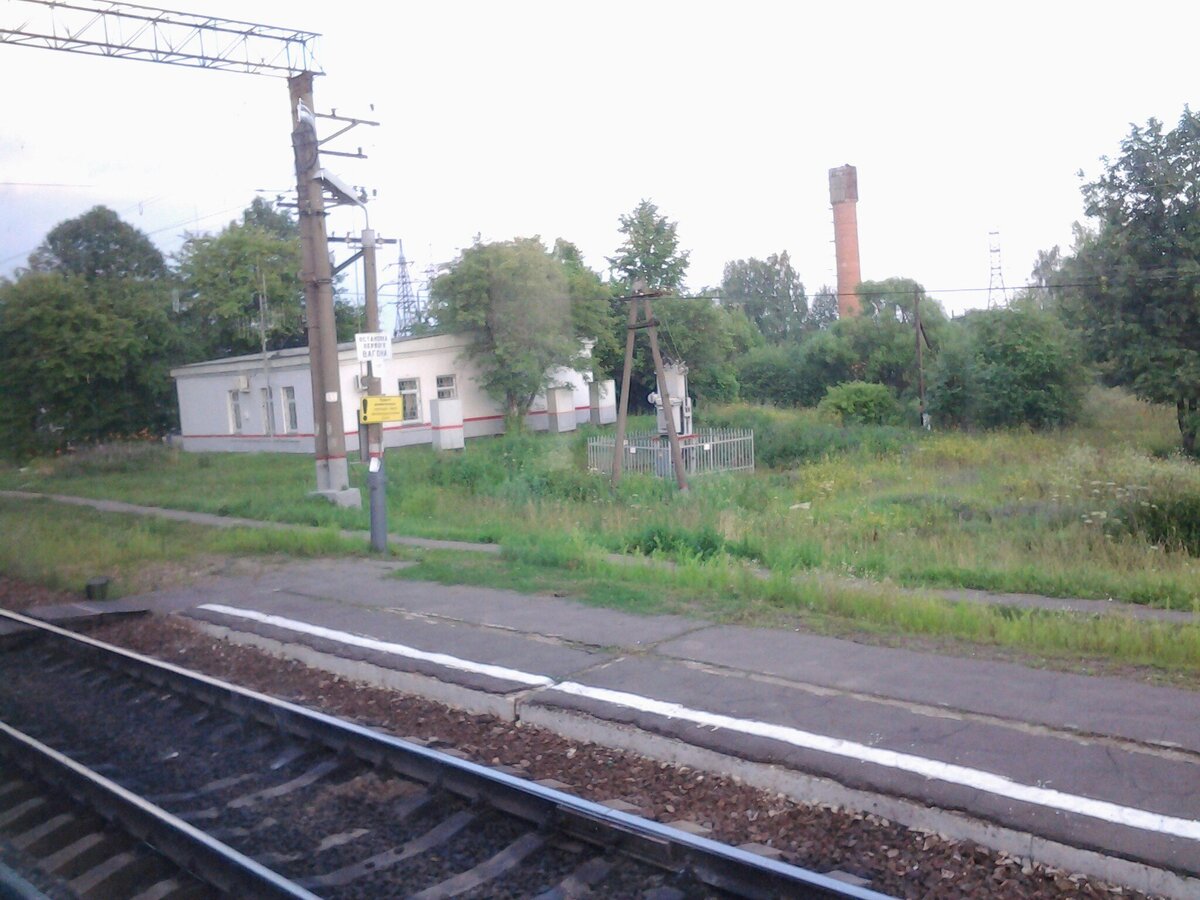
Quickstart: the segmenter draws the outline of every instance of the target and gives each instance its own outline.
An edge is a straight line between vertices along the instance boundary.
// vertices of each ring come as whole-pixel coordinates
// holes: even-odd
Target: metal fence
[[[681,453],[686,474],[697,475],[715,472],[754,471],[754,439],[752,430],[734,429],[716,429],[680,437]],[[656,433],[631,434],[626,437],[622,465],[623,471],[644,473],[664,477],[675,477],[667,438]],[[612,471],[615,436],[597,436],[588,439],[587,449],[589,470],[607,474]]]

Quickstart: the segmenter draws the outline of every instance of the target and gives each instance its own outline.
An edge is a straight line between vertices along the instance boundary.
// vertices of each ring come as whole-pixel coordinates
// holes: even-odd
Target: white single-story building
[[[172,369],[179,400],[182,447],[190,451],[261,451],[314,453],[312,388],[307,347],[195,363]],[[465,353],[470,337],[462,333],[399,338],[392,342],[393,359],[374,363],[374,375],[382,380],[382,394],[404,397],[404,419],[383,425],[384,447],[429,443],[444,447],[461,447],[463,438],[500,434],[504,429],[503,408],[477,384],[478,369]],[[605,424],[616,420],[616,392],[613,380],[593,383],[589,373],[559,368],[547,374],[547,388],[535,401],[526,420],[534,430],[570,431],[580,423]],[[366,366],[357,360],[354,343],[339,345],[340,386],[347,451],[359,450],[358,409],[366,391]]]

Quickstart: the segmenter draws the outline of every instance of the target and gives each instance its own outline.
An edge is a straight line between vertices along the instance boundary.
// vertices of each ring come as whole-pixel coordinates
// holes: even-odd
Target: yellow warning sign
[[[403,420],[403,396],[368,396],[362,398],[359,418],[361,424],[374,424],[386,422]]]

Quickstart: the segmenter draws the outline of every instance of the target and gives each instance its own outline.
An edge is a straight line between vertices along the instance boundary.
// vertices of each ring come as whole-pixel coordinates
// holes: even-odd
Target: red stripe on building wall
[[[298,433],[293,433],[269,435],[263,434],[180,434],[181,439],[245,439],[264,440],[311,438],[315,436],[310,433]]]

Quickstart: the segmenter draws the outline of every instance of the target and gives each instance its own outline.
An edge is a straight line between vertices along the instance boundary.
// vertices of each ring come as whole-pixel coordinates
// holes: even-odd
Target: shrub
[[[737,376],[743,399],[752,402],[791,406],[801,405],[806,393],[799,377],[801,369],[801,355],[799,346],[795,344],[756,347],[737,361]]]
[[[1200,556],[1200,496],[1191,494],[1152,500],[1144,499],[1128,502],[1117,508],[1116,517],[1117,524],[1111,527],[1109,531],[1126,531],[1156,544],[1172,549],[1180,549],[1192,556]]]
[[[856,381],[830,387],[817,408],[822,416],[843,425],[875,425],[894,424],[898,418],[899,407],[893,393],[882,384],[873,384]]]
[[[1074,423],[1080,417],[1088,378],[1069,332],[1055,315],[1033,308],[1013,307],[971,312],[959,326],[961,334],[951,337],[931,370],[930,411],[937,422],[986,428],[1024,426],[1040,431]]]
[[[636,530],[623,541],[620,549],[624,552],[636,552],[646,555],[657,553],[670,556],[689,558],[705,561],[722,554],[745,559],[761,559],[762,552],[755,542],[745,537],[735,541],[726,540],[713,526],[703,525],[690,528],[674,524],[658,523],[649,523]]]
[[[813,411],[789,412],[745,405],[704,409],[698,416],[699,423],[707,427],[748,428],[754,430],[756,465],[768,468],[783,468],[819,460],[834,454],[856,452],[875,454],[894,452],[920,439],[923,434],[915,429],[886,425],[862,425],[842,426],[821,421]]]

